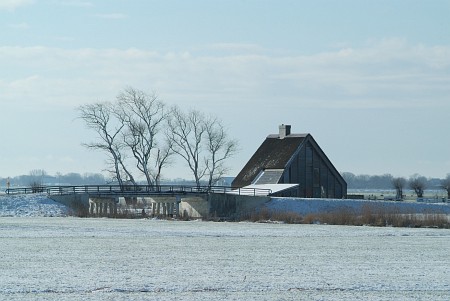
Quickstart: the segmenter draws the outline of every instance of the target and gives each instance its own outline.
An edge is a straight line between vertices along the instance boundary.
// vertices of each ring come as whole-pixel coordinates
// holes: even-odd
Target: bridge
[[[89,185],[82,185],[76,186],[64,185],[62,186],[37,186],[29,187],[9,188],[5,190],[6,194],[10,195],[25,194],[44,193],[48,195],[66,195],[87,194],[94,197],[111,196],[132,197],[166,195],[206,194],[210,193],[223,194],[227,193],[241,195],[266,196],[272,193],[271,189],[249,188],[233,188],[225,186],[197,186],[175,185]]]
[[[127,205],[135,205],[138,197],[148,200],[147,209],[152,216],[168,216],[179,215],[180,209],[180,204],[182,199],[198,200],[193,202],[197,204],[201,203],[203,208],[208,202],[208,199],[211,194],[218,195],[224,195],[224,199],[228,196],[268,196],[273,192],[269,189],[255,188],[240,188],[234,189],[230,187],[222,186],[197,186],[175,185],[155,185],[151,186],[147,185],[88,185],[72,186],[65,185],[61,186],[39,186],[15,188],[9,188],[4,192],[8,195],[35,194],[47,194],[49,198],[61,203],[72,208],[86,208],[88,215],[95,216],[117,216],[118,210],[119,199],[124,199]],[[226,202],[220,206],[230,206]],[[198,199],[203,199],[202,203]]]

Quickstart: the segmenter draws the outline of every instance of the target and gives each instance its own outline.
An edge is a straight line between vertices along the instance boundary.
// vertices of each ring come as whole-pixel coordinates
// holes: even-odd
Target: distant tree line
[[[16,186],[29,187],[27,186],[34,187],[46,185],[100,185],[104,184],[108,181],[103,174],[97,173],[87,173],[83,174],[75,173],[66,173],[68,174],[57,173],[54,175],[49,175],[45,170],[39,169],[35,170],[31,170],[28,175],[24,175],[16,176],[9,178],[0,178],[0,186],[4,186],[6,187],[9,183],[12,187]]]
[[[48,174],[45,170],[39,169],[32,170],[26,175],[22,175],[11,177],[0,177],[0,187],[7,187],[9,182],[10,188],[19,187],[39,187],[43,186],[60,185],[80,186],[85,185],[108,185],[112,183],[111,178],[99,173],[87,173],[81,174],[72,172],[64,174],[60,173],[53,175]],[[174,179],[164,179],[161,184],[168,185],[177,185],[192,186],[196,184],[194,180],[190,180],[179,178]],[[207,185],[206,181],[201,184]],[[137,184],[141,184],[144,182],[140,182]],[[227,185],[223,184],[219,184],[222,185]]]
[[[128,183],[137,184],[136,177],[143,177],[148,185],[159,185],[164,168],[172,164],[174,156],[181,158],[186,164],[197,186],[206,183],[211,186],[224,176],[227,171],[225,161],[237,152],[237,141],[229,137],[221,120],[214,116],[205,114],[195,109],[184,111],[176,106],[168,107],[154,94],[148,94],[140,90],[129,87],[119,93],[114,101],[82,105],[78,108],[79,116],[89,129],[93,130],[97,135],[97,140],[83,144],[88,148],[103,152],[106,156],[106,170],[120,186]]]
[[[350,172],[345,172],[341,174],[347,183],[347,188],[350,189],[392,189],[392,184],[391,184],[393,176],[389,174],[379,175],[367,175],[363,174],[359,175],[356,175]]]
[[[394,177],[390,174],[378,175],[356,175],[350,172],[345,172],[341,174],[347,183],[348,189],[396,189],[397,199],[402,199],[404,194],[403,189],[409,189],[413,190],[417,197],[423,197],[425,189],[435,190],[442,189],[446,191],[450,199],[450,172],[445,179],[433,178],[427,178],[418,174],[413,175],[407,179],[403,177]]]

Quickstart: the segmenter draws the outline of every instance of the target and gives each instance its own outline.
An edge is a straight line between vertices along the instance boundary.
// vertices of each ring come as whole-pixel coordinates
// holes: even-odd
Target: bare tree
[[[406,185],[406,179],[402,177],[397,177],[392,179],[392,184],[396,191],[396,199],[399,200],[403,200],[403,189]]]
[[[172,149],[172,145],[171,141],[167,139],[166,143],[162,147],[158,147],[155,159],[154,169],[151,171],[151,175],[153,180],[156,185],[160,185],[161,176],[163,167],[171,164],[172,163],[171,158],[174,153]]]
[[[417,196],[417,197],[422,198],[423,196],[426,185],[426,178],[417,174],[414,175],[409,178],[409,187],[414,190]]]
[[[155,181],[155,174],[158,179],[162,168],[167,163],[171,153],[164,150],[159,149],[156,137],[160,131],[163,121],[167,118],[164,109],[164,104],[159,100],[155,94],[150,95],[134,88],[128,87],[118,95],[117,99],[118,103],[117,110],[120,120],[126,125],[127,129],[123,134],[124,143],[129,147],[137,163],[136,168],[143,173],[146,178],[148,185],[153,185]],[[154,165],[157,171],[151,169],[151,161],[154,160]]]
[[[207,153],[205,160],[205,165],[208,172],[208,186],[210,187],[214,185],[224,176],[227,171],[224,161],[234,155],[237,150],[237,141],[228,138],[225,128],[221,120],[215,117],[211,117],[205,121],[205,135],[206,133],[205,141]]]
[[[450,173],[448,173],[446,178],[441,181],[441,185],[443,189],[447,191],[447,199],[450,199]]]
[[[201,186],[201,181],[207,176],[209,186],[214,185],[224,174],[227,170],[224,164],[225,160],[234,155],[237,149],[237,141],[229,139],[221,121],[212,117],[207,118],[204,114],[196,110],[191,110],[185,113],[175,106],[167,113],[164,105],[154,93],[150,95],[136,89],[129,87],[120,92],[115,103],[100,103],[84,105],[79,107],[80,117],[88,127],[97,133],[98,141],[92,143],[84,144],[88,148],[105,151],[109,156],[110,171],[122,187],[127,179],[134,184],[137,184],[125,163],[127,154],[131,154],[136,161],[136,167],[145,177],[149,185],[159,184],[163,167],[170,164],[172,155],[177,154],[182,157],[187,164],[193,175],[197,186]],[[167,130],[162,131],[165,125]]]
[[[84,144],[87,148],[104,151],[110,156],[113,172],[120,186],[123,186],[124,182],[122,173],[124,173],[133,184],[136,184],[133,177],[124,164],[124,157],[122,153],[124,145],[120,140],[120,134],[125,125],[117,120],[113,120],[115,116],[114,112],[115,112],[113,105],[110,103],[103,103],[87,104],[79,107],[80,117],[85,123],[87,127],[95,131],[99,139],[98,142],[86,143]]]
[[[182,112],[180,108],[175,106],[171,110],[170,118],[168,120],[168,124],[169,128],[167,132],[170,141],[172,141],[172,151],[182,157],[187,164],[193,175],[197,186],[199,187],[200,183],[206,172],[207,168],[202,164],[203,160],[201,159],[202,145],[202,140],[206,130],[205,123],[205,116],[200,112],[195,110],[191,110],[187,113]]]
[[[187,163],[194,177],[197,186],[201,186],[201,181],[206,175],[209,188],[215,184],[225,173],[228,170],[224,164],[225,160],[229,158],[237,152],[237,141],[228,138],[225,128],[220,120],[215,117],[208,117],[196,110],[191,110],[186,113],[182,112],[179,107],[173,107],[168,122],[169,125],[168,136],[172,143],[172,148],[174,152],[182,157]]]

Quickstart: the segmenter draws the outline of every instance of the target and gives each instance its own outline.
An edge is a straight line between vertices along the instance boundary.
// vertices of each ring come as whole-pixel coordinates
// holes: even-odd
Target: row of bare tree
[[[173,163],[172,156],[177,155],[186,162],[198,187],[203,180],[210,186],[214,185],[227,171],[225,161],[237,152],[237,141],[228,137],[226,130],[221,120],[214,116],[209,116],[195,109],[184,111],[177,106],[168,108],[155,94],[148,94],[131,86],[121,91],[114,102],[104,102],[82,105],[78,109],[81,118],[89,129],[95,130],[97,137],[96,141],[83,144],[88,148],[105,152],[108,157],[108,169],[120,185],[130,182],[135,185],[136,179],[127,163],[131,158],[136,168],[145,178],[148,185],[158,185],[164,168]]]
[[[397,177],[392,179],[392,185],[396,191],[396,198],[400,200],[403,199],[403,189],[408,185],[410,189],[414,190],[414,191],[419,198],[423,197],[426,186],[427,180],[424,176],[414,175],[408,180],[402,177]],[[450,174],[448,174],[446,178],[441,181],[441,188],[447,191],[448,198],[450,199]]]

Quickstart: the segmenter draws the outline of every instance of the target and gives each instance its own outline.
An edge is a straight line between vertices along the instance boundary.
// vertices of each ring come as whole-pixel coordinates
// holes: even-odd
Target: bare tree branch
[[[206,129],[205,124],[205,117],[200,111],[192,110],[187,113],[182,112],[179,107],[174,106],[171,111],[170,117],[168,120],[168,128],[169,126],[168,134],[169,138],[172,142],[172,147],[173,152],[181,156],[188,165],[194,177],[197,186],[200,186],[200,182],[206,173],[206,167],[201,165],[202,161],[200,157],[202,150],[202,145],[201,145],[204,133]]]
[[[143,173],[149,185],[154,185],[154,180],[152,176],[153,172],[150,163],[153,159],[156,162],[161,151],[157,147],[157,136],[166,117],[164,110],[164,104],[158,100],[155,94],[149,95],[139,90],[129,87],[118,95],[117,100],[118,104],[117,109],[117,116],[125,126],[126,125],[127,130],[123,132],[123,141],[130,149],[137,163],[136,164],[137,169]],[[162,168],[167,161],[163,160],[159,167]]]
[[[403,189],[406,185],[406,179],[402,177],[392,178],[392,184],[393,186],[396,190],[396,199],[399,200],[403,200]]]
[[[99,142],[88,143],[84,144],[87,148],[105,151],[112,159],[115,175],[119,185],[123,186],[123,182],[122,171],[125,171],[131,181],[135,184],[135,182],[132,176],[128,171],[124,163],[122,152],[124,145],[119,141],[118,137],[124,127],[124,124],[114,120],[114,108],[111,103],[106,102],[104,103],[87,104],[79,107],[80,117],[85,123],[87,127],[95,131],[99,139]]]
[[[171,157],[175,154],[179,155],[187,164],[195,179],[196,185],[200,186],[202,180],[206,177],[209,186],[213,185],[226,173],[227,169],[224,162],[237,152],[237,141],[229,139],[221,121],[214,117],[207,117],[199,111],[195,110],[184,112],[175,106],[167,113],[164,105],[154,93],[150,95],[136,89],[129,87],[119,93],[114,104],[108,102],[83,105],[79,107],[80,117],[85,123],[87,127],[95,131],[98,139],[94,142],[82,144],[88,148],[105,152],[109,156],[108,164],[119,184],[123,185],[126,180],[136,183],[125,163],[127,159],[127,154],[131,154],[135,161],[135,166],[145,177],[149,185],[159,184],[163,168],[172,163]],[[161,138],[165,127],[165,139]]]
[[[441,185],[443,189],[447,191],[447,199],[450,199],[450,174],[447,174],[447,177],[441,181]]]
[[[208,186],[210,187],[214,185],[224,176],[228,169],[224,166],[224,161],[234,155],[237,151],[237,141],[228,139],[225,129],[221,121],[215,117],[211,117],[205,122],[206,130],[206,148],[208,151],[208,155],[205,160],[205,164],[208,171]]]
[[[417,174],[414,175],[409,178],[409,184],[410,188],[414,190],[418,198],[422,198],[424,193],[426,182],[426,178]]]
[[[196,110],[192,110],[187,113],[182,112],[177,106],[171,109],[171,117],[169,120],[169,138],[172,142],[172,147],[173,151],[184,159],[188,165],[195,179],[197,186],[200,186],[200,181],[207,175],[209,188],[216,183],[228,171],[224,164],[225,160],[229,158],[237,152],[237,141],[229,139],[222,123],[218,118],[212,116],[208,117]]]

